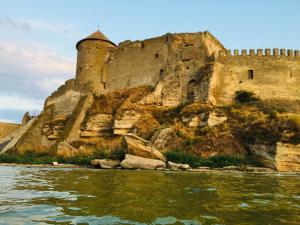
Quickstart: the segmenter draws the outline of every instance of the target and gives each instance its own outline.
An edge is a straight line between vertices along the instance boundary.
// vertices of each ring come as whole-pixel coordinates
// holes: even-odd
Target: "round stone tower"
[[[77,63],[75,85],[76,87],[84,91],[92,91],[96,93],[100,93],[105,91],[106,87],[105,80],[103,80],[103,76],[105,59],[109,49],[114,48],[116,45],[112,42],[103,34],[99,31],[96,32],[85,38],[79,41],[76,46],[78,52],[77,57]]]

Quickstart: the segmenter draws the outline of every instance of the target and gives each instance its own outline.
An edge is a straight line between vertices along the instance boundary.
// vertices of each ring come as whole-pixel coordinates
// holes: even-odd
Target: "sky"
[[[208,30],[223,43],[226,48],[231,49],[283,48],[290,49],[300,49],[300,0],[294,0],[157,0],[25,0],[0,0],[0,121],[7,121],[20,122],[24,113],[28,111],[35,115],[43,108],[44,100],[63,83],[67,80],[75,77],[76,59],[76,50],[75,45],[78,41],[99,29],[112,41],[117,44],[125,40],[139,40],[162,35],[166,33],[195,32]]]

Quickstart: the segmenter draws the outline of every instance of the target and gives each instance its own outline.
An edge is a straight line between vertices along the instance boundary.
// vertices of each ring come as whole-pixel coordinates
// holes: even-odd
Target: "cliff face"
[[[282,109],[267,97],[273,93],[267,79],[281,91],[274,95],[276,100],[298,102],[297,82],[299,78],[296,58],[290,59],[292,68],[292,77],[287,77],[282,87],[279,78],[272,78],[267,67],[256,73],[259,67],[259,55],[254,60],[245,56],[223,57],[215,58],[215,53],[225,49],[210,33],[206,32],[190,34],[168,34],[161,37],[135,42],[126,41],[115,48],[110,42],[110,47],[105,49],[106,55],[101,60],[101,66],[95,67],[100,74],[96,81],[81,71],[92,71],[98,59],[92,60],[90,65],[88,59],[78,65],[77,70],[80,75],[81,82],[71,79],[45,100],[44,111],[27,126],[26,131],[14,143],[10,148],[20,154],[31,152],[63,156],[80,155],[85,156],[107,152],[116,152],[120,149],[124,149],[123,136],[130,133],[135,135],[160,152],[176,151],[180,150],[204,157],[231,155],[245,156],[250,155],[259,159],[264,165],[275,168],[289,168],[290,158],[285,160],[285,154],[279,153],[283,149],[279,143],[289,143],[289,149],[299,149],[291,147],[300,143],[299,124],[291,116],[298,117],[297,105],[293,108],[288,105]],[[263,100],[253,104],[238,104],[234,102],[234,94],[243,88],[255,92]],[[286,66],[281,59],[266,59],[261,64],[277,64],[279,69],[274,71],[283,77],[286,71]],[[100,49],[102,45],[85,43],[78,46],[85,55],[94,47]],[[298,168],[299,160],[296,156],[292,168]],[[292,89],[284,90],[283,86],[292,82]],[[286,163],[277,164],[276,159]],[[265,71],[267,78],[262,78]]]

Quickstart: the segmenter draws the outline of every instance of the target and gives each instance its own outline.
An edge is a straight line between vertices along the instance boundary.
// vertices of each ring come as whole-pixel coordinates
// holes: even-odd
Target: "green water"
[[[226,224],[230,225],[257,224],[261,225],[272,224],[300,224],[300,175],[290,174],[264,174],[230,173],[206,173],[147,171],[106,170],[78,169],[61,169],[53,168],[0,166],[0,224],[106,224],[155,224],[159,225],[174,224],[192,225],[207,224]]]

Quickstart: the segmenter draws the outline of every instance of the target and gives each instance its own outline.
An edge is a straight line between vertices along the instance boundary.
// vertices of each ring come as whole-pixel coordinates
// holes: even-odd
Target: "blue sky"
[[[76,52],[75,45],[77,41],[93,32],[98,28],[114,42],[118,43],[128,39],[132,40],[149,38],[171,32],[194,32],[208,30],[220,40],[228,49],[275,48],[300,49],[300,0],[173,0],[45,0],[0,0],[0,120],[6,120],[19,121],[26,110],[35,113],[42,108],[45,98],[67,79],[75,77]]]

